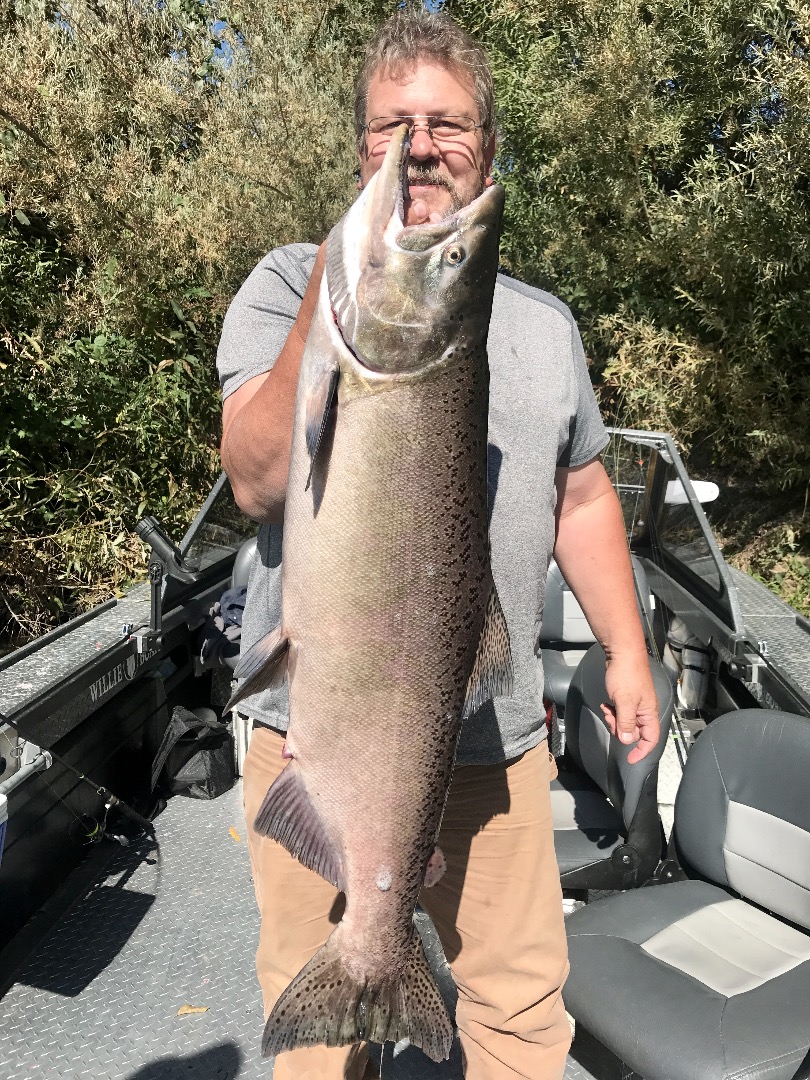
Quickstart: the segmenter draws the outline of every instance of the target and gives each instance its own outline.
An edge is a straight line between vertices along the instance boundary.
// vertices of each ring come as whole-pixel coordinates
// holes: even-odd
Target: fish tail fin
[[[421,941],[415,930],[408,965],[402,975],[376,983],[353,975],[345,965],[341,949],[341,929],[340,925],[281,995],[266,1022],[262,1044],[263,1056],[273,1056],[295,1048],[320,1044],[339,1046],[368,1040],[379,1043],[407,1038],[436,1062],[449,1057],[453,1037],[453,1025],[427,962]]]

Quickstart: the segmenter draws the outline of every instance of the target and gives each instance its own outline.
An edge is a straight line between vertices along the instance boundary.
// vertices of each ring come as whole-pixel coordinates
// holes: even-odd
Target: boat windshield
[[[669,435],[622,429],[612,429],[610,443],[603,456],[603,461],[620,499],[629,542],[633,550],[646,556],[689,587],[732,629],[736,622],[729,594],[728,571],[674,442]]]
[[[184,562],[190,570],[198,572],[233,554],[246,541],[256,535],[259,526],[244,514],[235,503],[230,483],[223,472],[206,501],[181,542],[180,549],[184,557]]]

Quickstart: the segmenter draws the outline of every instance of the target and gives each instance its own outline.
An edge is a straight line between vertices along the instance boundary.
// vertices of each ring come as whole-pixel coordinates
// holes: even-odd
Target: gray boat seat
[[[783,1080],[806,1075],[810,1059],[810,801],[807,794],[810,771],[810,717],[753,708],[728,714],[710,724],[690,751],[676,800],[674,834],[687,879],[604,899],[582,908],[567,919],[571,972],[564,990],[565,1005],[577,1022],[644,1080]]]
[[[238,551],[233,565],[231,577],[231,588],[247,587],[251,567],[256,554],[258,536],[254,536],[242,544]],[[238,651],[235,656],[223,656],[224,665],[234,671],[241,657]]]
[[[551,795],[555,847],[562,885],[567,889],[620,889],[636,887],[649,879],[661,859],[663,835],[657,804],[657,782],[658,764],[667,740],[674,702],[674,687],[662,665],[652,658],[648,658],[659,707],[660,735],[656,748],[640,761],[629,765],[626,759],[633,747],[622,744],[607,728],[600,706],[608,700],[605,684],[605,655],[601,645],[592,645],[575,671],[566,699],[566,750],[557,779],[552,782]]]
[[[566,582],[556,562],[552,560],[548,571],[540,637],[544,675],[544,696],[555,703],[559,710],[564,710],[568,689],[576,667],[596,639],[576,598]],[[631,555],[638,604],[648,643],[652,642],[652,619],[653,601],[645,572],[641,563],[635,556]]]
[[[258,536],[254,536],[242,544],[237,554],[232,568],[231,583],[231,588],[247,587],[251,568],[257,549]]]

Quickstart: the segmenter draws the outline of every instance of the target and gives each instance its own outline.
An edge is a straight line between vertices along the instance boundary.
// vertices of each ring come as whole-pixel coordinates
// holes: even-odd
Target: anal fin
[[[514,677],[509,632],[494,582],[492,582],[485,613],[485,618],[472,672],[468,682],[463,713],[465,718],[474,712],[488,700],[498,696],[510,696],[513,689]]]
[[[307,792],[299,766],[292,760],[271,785],[255,819],[255,828],[261,834],[277,841],[306,867],[312,870],[344,892],[341,856],[328,836]]]
[[[226,705],[224,711],[229,711],[244,698],[264,690],[280,686],[286,676],[289,642],[283,633],[281,627],[277,627],[256,642],[240,660],[234,673],[235,677],[241,681],[238,688]]]

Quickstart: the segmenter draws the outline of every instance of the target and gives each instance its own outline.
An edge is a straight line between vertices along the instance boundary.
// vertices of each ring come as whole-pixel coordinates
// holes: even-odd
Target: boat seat
[[[554,702],[560,712],[564,710],[569,686],[578,664],[596,639],[576,598],[566,582],[558,565],[552,560],[548,571],[540,637],[544,675],[544,697]],[[652,612],[654,603],[644,569],[637,557],[631,554],[631,559],[640,614],[648,643],[652,644]]]
[[[690,750],[676,800],[674,836],[686,879],[600,900],[581,909],[567,919],[571,971],[563,993],[566,1007],[580,1025],[644,1080],[783,1080],[807,1075],[810,1058],[810,809],[806,782],[810,771],[810,718],[782,712],[753,709],[728,714],[710,724]]]
[[[648,658],[659,706],[660,736],[656,747],[641,761],[628,765],[627,758],[633,747],[622,744],[608,729],[599,705],[608,700],[605,685],[605,653],[599,644],[591,646],[574,673],[566,701],[566,750],[557,779],[552,782],[551,795],[555,847],[562,885],[567,889],[620,889],[636,887],[649,879],[661,859],[663,836],[657,803],[658,763],[667,740],[674,701],[674,687],[662,665],[652,658]]]
[[[251,567],[257,550],[258,534],[243,543],[238,551],[233,565],[231,579],[231,588],[247,587]]]
[[[232,570],[230,588],[247,587],[250,572],[257,548],[258,536],[254,536],[246,541],[241,545],[234,561]],[[240,651],[232,656],[223,655],[222,662],[233,671],[238,664],[240,657]]]

